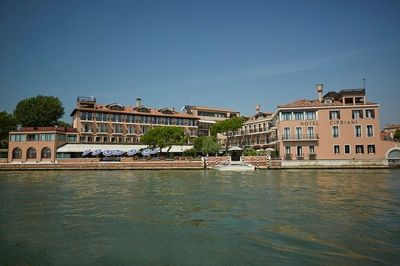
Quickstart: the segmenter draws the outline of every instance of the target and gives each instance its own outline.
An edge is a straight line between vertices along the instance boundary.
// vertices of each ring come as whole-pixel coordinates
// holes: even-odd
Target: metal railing
[[[285,134],[282,136],[282,140],[286,141],[297,140],[317,140],[319,139],[318,134]]]

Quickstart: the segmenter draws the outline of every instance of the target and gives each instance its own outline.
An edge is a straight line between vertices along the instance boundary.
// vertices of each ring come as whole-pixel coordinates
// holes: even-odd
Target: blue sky
[[[70,122],[69,114],[73,109],[77,96],[95,96],[100,104],[115,102],[126,105],[134,105],[136,97],[141,97],[146,106],[159,108],[166,107],[180,108],[186,104],[203,105],[236,109],[245,115],[252,115],[258,102],[263,111],[272,111],[279,105],[303,98],[312,99],[317,97],[315,85],[323,82],[326,91],[361,87],[365,77],[368,100],[381,103],[381,125],[391,122],[400,123],[400,111],[398,103],[400,99],[399,79],[400,73],[400,1],[330,1],[326,0],[310,1],[130,1],[91,1],[87,0],[73,1],[9,1],[1,0],[0,5],[0,111],[12,112],[18,101],[38,94],[59,96],[66,110],[65,121]]]

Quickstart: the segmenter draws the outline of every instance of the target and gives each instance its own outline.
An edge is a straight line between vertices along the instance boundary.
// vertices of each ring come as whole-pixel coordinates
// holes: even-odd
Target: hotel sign
[[[304,121],[300,122],[300,125],[303,126],[317,126],[319,125],[318,121],[305,121],[303,122]]]
[[[330,125],[353,125],[358,124],[358,121],[356,120],[332,120],[334,121],[330,121]]]

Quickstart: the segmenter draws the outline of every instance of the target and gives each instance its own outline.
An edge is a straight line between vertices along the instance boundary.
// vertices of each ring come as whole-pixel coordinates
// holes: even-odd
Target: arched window
[[[31,147],[31,149],[30,147],[27,151],[27,159],[36,159],[36,149]]]
[[[42,159],[47,159],[51,158],[51,152],[50,148],[46,147],[42,149],[41,155]]]
[[[15,159],[21,159],[22,157],[22,151],[21,149],[17,147],[17,148],[14,149],[12,154],[12,158]]]

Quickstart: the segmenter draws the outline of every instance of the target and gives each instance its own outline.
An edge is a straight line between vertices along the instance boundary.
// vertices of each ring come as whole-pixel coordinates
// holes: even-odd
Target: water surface
[[[63,265],[77,264],[150,265],[212,265],[325,264],[397,264],[400,260],[400,170],[290,170],[245,172],[241,173],[210,171],[125,171],[66,171],[0,172],[0,264]]]

